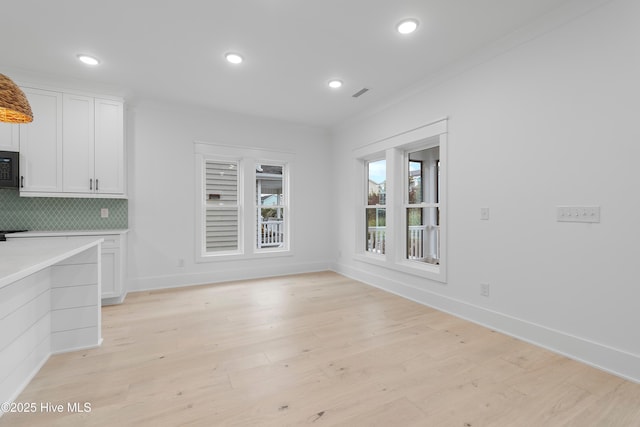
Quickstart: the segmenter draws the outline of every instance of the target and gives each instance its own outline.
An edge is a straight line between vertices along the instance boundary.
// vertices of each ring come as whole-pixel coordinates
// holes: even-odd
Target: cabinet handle
[[[20,178],[21,182],[20,180],[21,185],[20,183],[21,188],[24,188],[24,176],[21,176]]]
[[[90,190],[93,190],[93,179],[90,179]]]
[[[99,191],[99,181],[98,179],[94,180],[96,181],[96,191]]]

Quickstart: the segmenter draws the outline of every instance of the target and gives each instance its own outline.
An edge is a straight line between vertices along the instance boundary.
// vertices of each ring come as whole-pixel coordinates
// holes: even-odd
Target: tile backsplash
[[[35,230],[90,230],[123,229],[128,228],[128,201],[124,199],[57,198],[19,197],[18,191],[13,189],[0,189],[0,230],[18,229]],[[101,211],[105,207],[109,212],[108,218],[101,218]]]

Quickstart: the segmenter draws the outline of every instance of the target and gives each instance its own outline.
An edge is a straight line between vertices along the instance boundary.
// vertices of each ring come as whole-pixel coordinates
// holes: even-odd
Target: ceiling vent
[[[362,88],[362,89],[352,95],[353,98],[357,98],[364,94],[365,93],[369,91],[369,89],[367,88]]]

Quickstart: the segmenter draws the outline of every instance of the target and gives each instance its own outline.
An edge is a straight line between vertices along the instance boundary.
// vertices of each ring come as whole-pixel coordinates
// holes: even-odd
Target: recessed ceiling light
[[[244,59],[243,58],[242,56],[236,53],[230,53],[232,52],[225,54],[225,57],[227,61],[233,64],[238,64],[242,63]]]
[[[340,88],[343,84],[344,83],[340,80],[334,79],[335,80],[330,80],[328,83],[329,87],[335,89]]]
[[[418,21],[415,19],[406,19],[402,21],[396,27],[398,32],[402,34],[408,34],[412,33],[417,29],[418,25]]]
[[[99,64],[100,62],[98,59],[92,56],[84,54],[78,54],[77,57],[80,61],[87,65],[91,65],[94,66]]]

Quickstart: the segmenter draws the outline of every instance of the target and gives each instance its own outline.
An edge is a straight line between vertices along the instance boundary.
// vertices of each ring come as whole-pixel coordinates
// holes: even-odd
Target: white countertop
[[[32,241],[28,239],[0,242],[0,288],[8,285],[27,276],[99,244],[104,239],[87,237],[87,239],[70,240]]]
[[[13,233],[7,234],[7,237],[13,238],[30,237],[46,237],[69,236],[96,236],[109,235],[124,234],[128,232],[128,229],[114,229],[110,230],[67,230],[45,231],[32,231]]]

